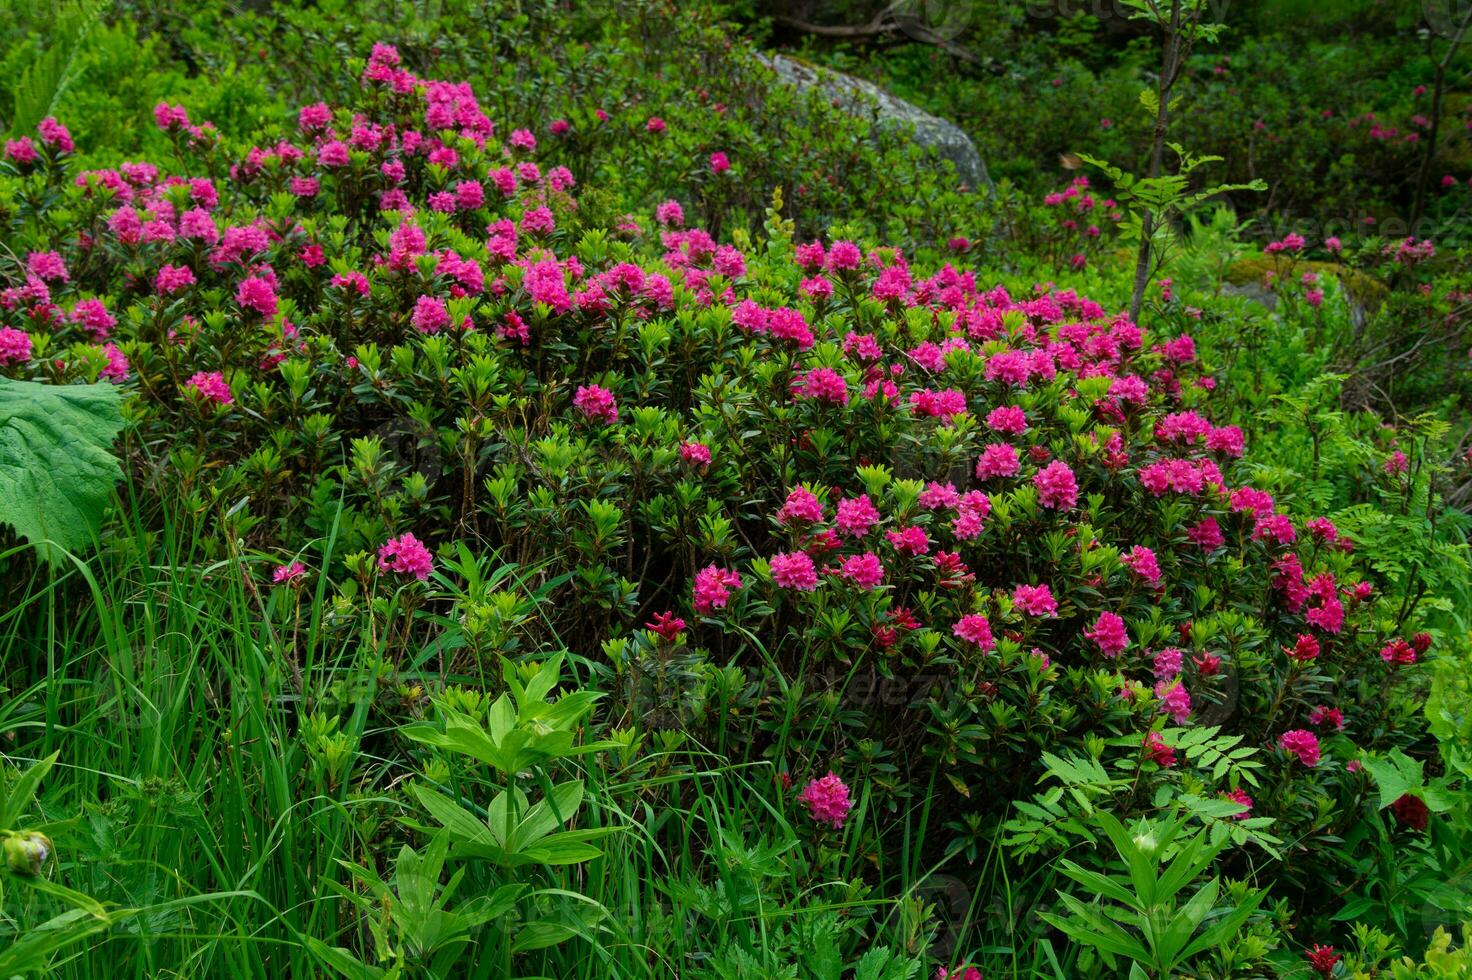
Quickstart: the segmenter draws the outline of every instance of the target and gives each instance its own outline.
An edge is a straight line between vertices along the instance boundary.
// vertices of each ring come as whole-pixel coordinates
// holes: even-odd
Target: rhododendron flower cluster
[[[711,564],[695,576],[693,606],[697,613],[707,614],[714,610],[725,608],[732,592],[742,587],[742,581],[739,575],[734,572]]]
[[[1054,616],[1058,610],[1057,603],[1047,585],[1032,586],[1020,585],[1013,592],[1012,598],[1015,606],[1026,614],[1036,616]]]
[[[818,576],[812,558],[804,552],[776,554],[770,562],[773,581],[781,588],[799,591],[812,591],[818,587]]]
[[[422,581],[427,580],[433,568],[433,559],[427,548],[411,533],[406,533],[398,537],[390,539],[381,546],[378,553],[379,565],[380,570],[412,576]]]
[[[812,820],[841,830],[852,807],[849,787],[830,770],[825,776],[811,781],[804,788],[798,798],[807,807]]]
[[[574,406],[587,418],[607,424],[612,424],[618,421],[618,409],[613,395],[609,390],[598,385],[587,385],[579,388],[574,399]]]
[[[884,567],[878,556],[870,551],[846,557],[838,568],[838,574],[862,589],[873,589],[879,587],[884,579]]]
[[[1120,655],[1129,646],[1129,640],[1123,619],[1115,613],[1105,612],[1099,615],[1092,628],[1083,635],[1095,643],[1104,656],[1112,658]]]
[[[1034,479],[1039,501],[1044,507],[1065,510],[1072,509],[1078,502],[1078,487],[1074,473],[1068,465],[1061,461],[1054,461],[1038,472]]]
[[[1294,729],[1281,734],[1278,743],[1280,748],[1297,758],[1300,763],[1308,767],[1316,767],[1320,759],[1320,748],[1318,738],[1311,732],[1301,729]]]
[[[10,327],[0,328],[0,365],[13,364],[23,364],[31,359],[33,345],[29,334],[22,330]]]
[[[416,76],[390,45],[376,46],[348,103],[304,105],[248,142],[188,122],[187,106],[163,105],[156,116],[179,149],[168,161],[123,161],[81,174],[69,170],[70,137],[56,121],[9,146],[0,181],[12,200],[66,201],[36,217],[20,211],[0,295],[0,374],[44,383],[113,380],[130,398],[131,446],[160,447],[239,498],[269,480],[274,493],[249,495],[250,545],[305,556],[338,502],[368,587],[390,592],[435,570],[428,542],[531,568],[539,615],[508,633],[507,648],[532,653],[554,635],[619,681],[687,664],[700,690],[763,690],[771,672],[834,666],[854,684],[791,684],[791,702],[762,696],[690,715],[692,737],[723,745],[732,717],[767,731],[806,717],[838,744],[789,746],[810,760],[882,748],[913,772],[946,770],[935,792],[947,815],[999,807],[1037,772],[1042,752],[1077,748],[1096,735],[1131,762],[1190,770],[1206,795],[1233,795],[1240,774],[1197,772],[1192,753],[1171,748],[1181,726],[1235,699],[1222,728],[1295,762],[1262,769],[1260,780],[1323,780],[1342,725],[1365,751],[1392,741],[1353,698],[1416,677],[1429,648],[1412,614],[1388,636],[1375,567],[1326,516],[1253,486],[1253,447],[1226,414],[1214,352],[1170,320],[1140,322],[1056,284],[1001,284],[965,264],[983,252],[980,228],[938,228],[943,251],[856,240],[722,235],[701,225],[714,199],[664,189],[610,213],[600,187],[590,207],[572,171],[597,112],[492,121],[468,85]],[[614,112],[646,148],[720,193],[745,179],[747,142],[690,143],[637,100]],[[1048,204],[1080,257],[1122,218],[1081,179]],[[799,797],[816,821],[840,828],[851,807],[847,787],[830,772]],[[877,704],[854,689],[872,678],[921,679],[904,704]],[[422,630],[457,621],[439,590],[421,590]],[[333,557],[311,571],[324,586],[353,576]],[[1386,444],[1381,458],[1402,487],[1415,471]],[[1282,820],[1280,787],[1264,785],[1257,807]],[[165,491],[182,466],[137,474]],[[289,560],[271,578],[299,583],[306,567]],[[1395,261],[1419,261],[1421,243],[1400,243]],[[1285,236],[1282,262],[1307,247]],[[484,654],[464,622],[465,651]]]
[[[983,651],[989,651],[995,648],[995,644],[989,622],[985,616],[977,614],[966,615],[954,625],[953,630],[954,635],[965,641],[975,644]]]
[[[294,562],[276,567],[273,571],[272,580],[274,584],[288,583],[305,575],[306,571],[305,566],[299,562]]]
[[[229,405],[233,403],[233,395],[229,386],[220,372],[198,372],[189,378],[186,386],[203,400],[215,403],[219,405]]]

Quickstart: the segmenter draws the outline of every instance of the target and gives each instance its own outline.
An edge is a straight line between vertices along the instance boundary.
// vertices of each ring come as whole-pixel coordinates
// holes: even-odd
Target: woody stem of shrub
[[[1148,177],[1154,179],[1160,176],[1169,120],[1170,95],[1189,54],[1195,34],[1194,28],[1200,19],[1204,4],[1197,2],[1190,14],[1191,24],[1184,31],[1182,23],[1184,0],[1171,0],[1170,14],[1167,22],[1156,3],[1149,4],[1164,32],[1164,53],[1156,93],[1158,101],[1155,126],[1153,134]],[[1149,283],[1152,260],[1151,240],[1155,229],[1155,216],[1147,209],[1143,213],[1130,309],[1130,320],[1138,322],[1145,291]]]
[[[1153,179],[1159,176],[1169,116],[1169,93],[1174,80],[1176,50],[1179,42],[1180,0],[1173,0],[1169,27],[1165,31],[1163,63],[1157,86],[1158,105],[1152,144],[1148,176]],[[1130,320],[1138,322],[1144,294],[1148,282],[1151,257],[1151,239],[1154,223],[1152,214],[1147,210],[1142,217],[1142,221],[1130,310]]]
[[[1273,724],[1282,705],[1285,694],[1290,690],[1302,669],[1302,665],[1299,661],[1294,660],[1287,675],[1277,691],[1262,727],[1264,731],[1270,733],[1273,729]]]
[[[1472,7],[1469,7],[1449,45],[1443,57],[1437,64],[1435,70],[1430,125],[1416,181],[1415,194],[1410,224],[1413,230],[1424,213],[1427,191],[1433,160],[1437,147],[1442,111],[1442,105],[1447,71],[1472,22]]]

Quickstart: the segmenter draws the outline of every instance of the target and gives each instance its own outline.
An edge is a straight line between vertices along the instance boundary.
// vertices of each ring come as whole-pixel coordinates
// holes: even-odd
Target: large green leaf
[[[76,550],[92,542],[98,534],[104,510],[122,471],[111,445],[123,426],[120,391],[112,384],[76,385],[46,385],[0,378],[0,522],[11,526],[36,547],[49,562],[60,561],[61,549]]]

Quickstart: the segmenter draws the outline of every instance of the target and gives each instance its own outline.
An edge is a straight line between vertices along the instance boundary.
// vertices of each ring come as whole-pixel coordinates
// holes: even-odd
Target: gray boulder
[[[955,165],[959,180],[970,188],[992,190],[993,186],[984,163],[971,139],[954,123],[926,112],[867,81],[779,54],[759,56],[760,60],[775,72],[781,82],[802,90],[817,89],[839,106],[856,115],[871,115],[879,126],[913,133],[915,141],[921,145],[932,148]]]

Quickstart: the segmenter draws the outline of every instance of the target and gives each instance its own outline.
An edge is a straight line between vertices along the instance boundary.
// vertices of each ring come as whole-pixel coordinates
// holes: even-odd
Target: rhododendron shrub
[[[932,785],[939,814],[988,813],[1031,791],[1041,754],[1096,738],[1126,749],[1146,788],[1195,764],[1161,736],[1166,728],[1208,723],[1285,750],[1263,773],[1199,772],[1207,791],[1229,793],[1238,777],[1267,781],[1253,812],[1305,822],[1359,752],[1395,742],[1382,694],[1415,676],[1414,610],[1381,610],[1371,558],[1252,484],[1251,445],[1215,411],[1223,398],[1189,333],[1151,334],[1116,311],[1066,289],[986,279],[956,264],[923,264],[898,246],[796,236],[775,211],[761,239],[721,240],[699,209],[668,200],[603,227],[572,171],[518,120],[493,120],[470,86],[418,77],[383,44],[366,61],[351,105],[311,105],[250,145],[203,127],[170,159],[76,172],[60,144],[34,160],[11,155],[0,186],[10,250],[0,264],[0,374],[55,383],[107,378],[130,397],[129,460],[151,499],[186,499],[217,556],[235,539],[276,555],[278,585],[306,573],[416,597],[424,617],[406,627],[437,638],[450,666],[486,674],[480,633],[429,584],[454,571],[434,559],[457,540],[522,567],[545,588],[547,624],[522,624],[504,649],[591,649],[617,716],[636,726],[663,718],[622,682],[679,654],[687,668],[679,724],[713,744],[731,741],[812,782],[802,801],[824,825],[842,828],[850,787],[867,778],[871,811],[892,813]],[[676,122],[647,118],[645,136],[660,140]]]

